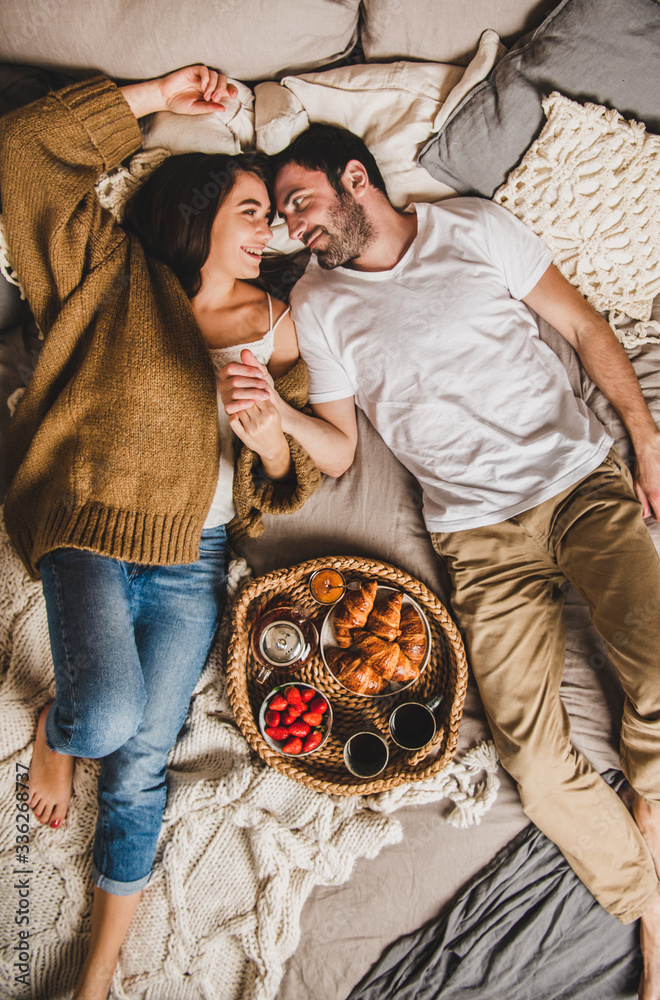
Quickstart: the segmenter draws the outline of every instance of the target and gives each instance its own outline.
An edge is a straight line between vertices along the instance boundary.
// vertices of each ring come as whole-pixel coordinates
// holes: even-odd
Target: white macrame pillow
[[[659,340],[660,324],[650,319],[653,300],[660,292],[660,137],[647,133],[643,124],[625,120],[617,111],[593,104],[580,105],[555,92],[542,103],[548,120],[541,133],[493,199],[516,215],[540,237],[553,254],[556,266],[600,312],[608,312],[610,324],[625,345]],[[624,331],[619,328],[628,318],[639,321]]]

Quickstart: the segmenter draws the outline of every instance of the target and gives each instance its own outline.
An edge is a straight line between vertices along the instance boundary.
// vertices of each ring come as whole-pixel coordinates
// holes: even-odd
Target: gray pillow
[[[419,160],[431,175],[462,194],[474,192],[491,198],[545,124],[541,101],[555,89],[580,103],[592,102],[617,109],[625,117],[643,121],[651,132],[660,132],[660,74],[657,70],[660,53],[660,4],[655,0],[563,0],[536,30],[522,38],[492,71],[488,78],[467,96],[440,131],[424,147]]]

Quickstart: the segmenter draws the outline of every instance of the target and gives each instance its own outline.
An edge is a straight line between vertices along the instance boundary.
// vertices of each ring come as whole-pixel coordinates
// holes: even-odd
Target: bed
[[[396,206],[476,191],[514,211],[550,244],[558,267],[605,313],[628,351],[653,414],[660,420],[659,198],[660,174],[660,79],[650,71],[660,52],[660,5],[654,0],[511,0],[495,5],[484,0],[286,0],[274,7],[263,0],[214,4],[110,0],[92,4],[5,0],[0,36],[0,113],[96,69],[118,80],[143,79],[198,60],[223,69],[239,83],[239,96],[225,114],[190,121],[162,113],[143,123],[144,153],[98,184],[99,199],[114,213],[147,170],[169,152],[279,150],[312,120],[335,122],[360,133],[374,151]],[[172,755],[168,805],[155,871],[126,942],[111,994],[116,1000],[299,1000],[374,1000],[463,996],[597,1000],[635,996],[640,964],[634,927],[623,928],[595,905],[556,855],[529,830],[514,785],[497,764],[476,689],[469,682],[456,758],[444,776],[377,796],[342,798],[315,793],[263,766],[236,729],[223,679],[226,622],[197,688],[184,732]],[[29,582],[2,529],[0,635],[3,730],[0,852],[6,872],[15,863],[29,885],[30,938],[18,937],[19,890],[9,880],[0,903],[0,996],[69,997],[86,944],[91,897],[89,848],[94,824],[94,763],[77,765],[71,816],[58,834],[31,826],[27,852],[18,852],[16,779],[28,766],[38,711],[53,683],[40,585]],[[266,518],[266,535],[244,544],[232,564],[231,593],[248,578],[319,556],[353,554],[392,563],[427,585],[449,606],[449,584],[423,527],[419,489],[361,414],[356,463],[340,480],[327,480],[301,511],[287,518]],[[567,655],[562,693],[571,718],[574,742],[602,772],[616,772],[621,691],[579,595],[565,587]],[[0,241],[0,438],[4,442],[13,406],[38,359],[39,335]],[[541,321],[540,335],[564,361],[574,391],[594,409],[630,462],[630,446],[620,421],[557,332]],[[291,249],[281,226],[274,245]],[[612,214],[612,190],[626,210]],[[656,522],[648,527],[660,548]],[[442,960],[431,945],[443,941]]]

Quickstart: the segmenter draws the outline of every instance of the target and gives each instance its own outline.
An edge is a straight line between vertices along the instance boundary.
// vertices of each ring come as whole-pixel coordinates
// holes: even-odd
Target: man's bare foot
[[[116,965],[111,967],[100,967],[95,964],[92,968],[87,961],[84,966],[71,1000],[107,1000]]]
[[[644,971],[638,993],[640,1000],[660,1000],[660,899],[659,897],[647,912],[640,919],[640,941],[644,966]],[[633,803],[633,815],[650,851],[658,877],[660,878],[660,807],[654,805],[635,793]]]
[[[48,747],[45,734],[45,720],[51,705],[47,704],[42,710],[39,717],[35,745],[29,771],[29,804],[37,820],[54,828],[58,827],[66,815],[72,791],[74,760],[72,756],[57,753]]]
[[[660,805],[652,804],[635,792],[633,804],[633,815],[652,856],[657,874],[660,880]]]
[[[660,897],[647,912],[640,918],[640,940],[644,969],[638,992],[639,1000],[660,1000]]]

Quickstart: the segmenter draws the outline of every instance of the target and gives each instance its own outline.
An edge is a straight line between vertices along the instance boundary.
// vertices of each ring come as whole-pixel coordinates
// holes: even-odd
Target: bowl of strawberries
[[[259,717],[259,728],[264,739],[271,749],[288,756],[303,757],[318,751],[326,742],[331,732],[333,717],[330,703],[320,690],[312,685],[300,682],[283,685],[274,688],[262,702]]]

